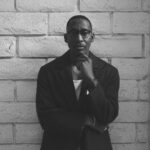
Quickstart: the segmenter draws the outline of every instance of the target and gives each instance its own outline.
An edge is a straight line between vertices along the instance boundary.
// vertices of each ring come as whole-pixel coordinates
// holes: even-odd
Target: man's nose
[[[81,34],[79,33],[77,36],[77,40],[79,41],[83,41],[83,38]]]

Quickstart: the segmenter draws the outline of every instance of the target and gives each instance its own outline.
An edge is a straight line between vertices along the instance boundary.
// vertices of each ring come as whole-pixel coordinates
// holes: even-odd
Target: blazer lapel
[[[68,56],[61,58],[65,61],[61,62],[63,63],[61,68],[58,71],[58,75],[61,80],[61,89],[63,92],[67,106],[67,108],[72,109],[70,110],[74,110],[77,106],[78,105],[76,96],[75,92],[75,88],[74,88],[72,75],[70,67],[70,62],[68,62],[68,58],[69,59]]]

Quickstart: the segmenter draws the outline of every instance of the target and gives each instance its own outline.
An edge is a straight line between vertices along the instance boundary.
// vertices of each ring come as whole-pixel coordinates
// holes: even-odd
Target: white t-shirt
[[[76,66],[72,66],[72,75],[76,78],[74,79],[73,80],[74,86],[77,99],[78,101],[79,99],[80,94],[81,90],[82,80],[80,79],[81,80],[77,79],[79,77],[80,73],[80,72],[77,68]]]
[[[75,89],[75,93],[76,93],[77,100],[79,100],[79,98],[81,90],[82,80],[73,80],[74,85]]]

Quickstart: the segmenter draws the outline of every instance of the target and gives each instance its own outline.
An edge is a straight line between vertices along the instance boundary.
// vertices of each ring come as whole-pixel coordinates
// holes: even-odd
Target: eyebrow
[[[81,30],[75,29],[74,28],[72,29],[67,31],[67,33],[74,31],[88,31],[93,32],[89,29],[83,28]]]

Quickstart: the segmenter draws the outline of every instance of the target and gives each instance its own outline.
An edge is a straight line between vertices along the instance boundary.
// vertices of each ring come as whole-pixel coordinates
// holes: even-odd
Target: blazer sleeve
[[[114,69],[110,71],[109,76],[106,81],[107,82],[107,86],[105,90],[104,89],[101,85],[100,81],[97,82],[99,82],[97,86],[91,91],[90,90],[89,97],[89,102],[90,108],[95,117],[99,124],[104,125],[106,125],[113,121],[116,117],[117,117],[119,108],[118,103],[118,99],[119,81],[119,74],[117,69],[115,67]]]
[[[56,99],[53,95],[51,89],[52,84],[48,82],[49,78],[51,78],[48,74],[46,69],[41,68],[38,75],[37,83],[36,102],[36,107],[39,120],[41,125],[44,130],[55,134],[55,135],[59,134],[67,136],[67,135],[78,136],[81,134],[82,128],[84,126],[87,117],[86,114],[78,112],[68,112],[59,107],[56,103]]]

